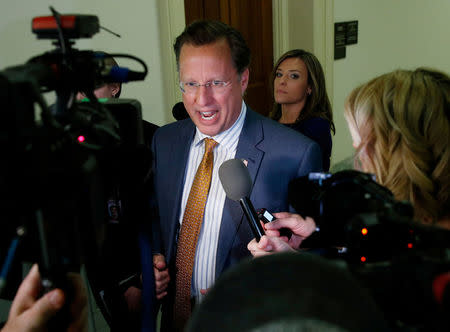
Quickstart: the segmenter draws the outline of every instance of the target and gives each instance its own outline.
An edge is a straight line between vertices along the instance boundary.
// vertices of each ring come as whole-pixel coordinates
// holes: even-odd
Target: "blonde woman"
[[[450,228],[450,168],[450,79],[448,75],[434,70],[420,68],[414,71],[399,70],[380,76],[353,90],[346,100],[345,115],[349,126],[357,156],[361,163],[362,170],[375,174],[378,182],[392,191],[396,199],[410,201],[414,207],[416,220],[426,223],[431,223]]]

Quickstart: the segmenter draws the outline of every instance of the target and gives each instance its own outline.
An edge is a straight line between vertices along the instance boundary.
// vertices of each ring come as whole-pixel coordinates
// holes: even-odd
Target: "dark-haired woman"
[[[323,163],[324,172],[329,170],[332,145],[331,132],[335,133],[331,105],[327,95],[323,70],[321,65],[317,58],[311,53],[300,49],[296,49],[287,52],[280,57],[275,66],[272,74],[274,105],[270,117],[275,120],[300,132],[318,143],[322,151]]]

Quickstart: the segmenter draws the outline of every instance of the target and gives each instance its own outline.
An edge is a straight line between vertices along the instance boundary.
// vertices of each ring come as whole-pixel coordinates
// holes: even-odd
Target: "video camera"
[[[39,39],[49,39],[54,41],[55,49],[30,59],[26,64],[8,68],[0,72],[0,96],[1,100],[0,145],[3,155],[3,161],[0,165],[0,208],[2,212],[0,244],[1,272],[0,292],[5,288],[5,293],[0,295],[12,299],[22,278],[17,265],[24,261],[37,262],[46,288],[63,287],[67,271],[79,271],[81,265],[85,264],[88,275],[102,275],[97,263],[105,237],[106,204],[109,193],[120,184],[120,189],[130,197],[140,189],[148,177],[151,161],[150,151],[143,146],[143,132],[141,108],[139,101],[128,99],[98,101],[93,92],[98,86],[109,82],[122,83],[144,79],[147,73],[147,66],[139,58],[125,54],[110,54],[116,58],[121,57],[133,59],[142,65],[144,71],[138,72],[116,66],[109,66],[105,54],[92,51],[81,51],[73,48],[74,40],[80,38],[90,38],[99,31],[99,19],[94,15],[61,15],[51,8],[53,15],[33,18],[32,29]],[[54,90],[56,94],[56,103],[49,107],[42,94]],[[78,92],[83,92],[88,98],[88,102],[77,102],[75,97]],[[36,104],[40,112],[37,116]]]
[[[353,170],[346,170],[334,174],[328,173],[313,173],[291,181],[289,188],[289,200],[294,209],[303,216],[313,217],[318,228],[309,238],[302,242],[302,246],[337,261],[342,261],[370,292],[397,331],[443,331],[450,327],[450,287],[448,283],[450,272],[450,231],[438,227],[426,226],[414,221],[411,203],[395,200],[391,191],[375,182],[374,175]]]

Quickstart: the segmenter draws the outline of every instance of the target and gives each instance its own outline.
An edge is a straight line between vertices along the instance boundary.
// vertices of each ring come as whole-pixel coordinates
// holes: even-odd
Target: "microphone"
[[[235,201],[239,201],[249,223],[256,240],[259,242],[261,236],[265,234],[264,230],[260,222],[254,207],[249,198],[252,187],[252,181],[247,168],[241,159],[231,159],[223,162],[219,169],[219,178],[227,196],[229,198]]]
[[[189,118],[189,114],[187,112],[183,103],[184,102],[179,102],[175,104],[172,109],[172,114],[173,116],[177,121]]]

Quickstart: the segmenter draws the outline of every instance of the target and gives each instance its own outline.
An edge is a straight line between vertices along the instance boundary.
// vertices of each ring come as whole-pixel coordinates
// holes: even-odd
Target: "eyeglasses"
[[[227,86],[231,85],[231,81],[227,81],[213,80],[214,81],[209,81],[203,84],[201,84],[197,82],[181,82],[180,80],[179,86],[181,90],[184,94],[196,94],[200,87],[203,86],[207,88],[210,88],[212,92],[216,93],[220,93],[225,91]]]

